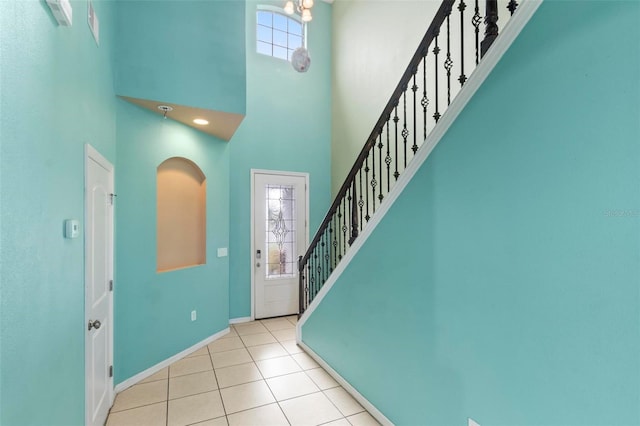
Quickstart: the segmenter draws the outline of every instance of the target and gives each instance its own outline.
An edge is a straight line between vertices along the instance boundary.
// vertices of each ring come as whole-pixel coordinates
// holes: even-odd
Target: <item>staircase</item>
[[[400,178],[407,171],[427,139],[434,131],[441,128],[440,120],[510,19],[519,9],[517,1],[477,0],[443,0],[416,51],[335,198],[304,256],[299,257],[299,314],[305,312],[359,237],[382,207],[391,201]]]

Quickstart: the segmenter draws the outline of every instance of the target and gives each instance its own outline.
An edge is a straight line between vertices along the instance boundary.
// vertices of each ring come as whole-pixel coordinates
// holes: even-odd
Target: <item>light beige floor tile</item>
[[[273,343],[265,345],[254,346],[247,348],[252,357],[255,361],[278,357],[289,355],[280,343]]]
[[[194,423],[216,418],[225,415],[219,391],[214,391],[177,399],[168,401],[168,417],[167,426],[188,425]]]
[[[367,412],[364,412],[348,417],[347,418],[351,425],[356,426],[379,426],[380,424]]]
[[[217,389],[217,384],[214,372],[212,371],[208,371],[182,376],[174,377],[169,380],[169,399],[174,399],[206,392],[209,392]]]
[[[207,346],[205,346],[193,352],[186,356],[187,357],[201,356],[205,355],[209,355],[209,350],[208,352]]]
[[[305,353],[298,353],[300,354],[296,354],[292,355],[292,356],[296,362],[300,365],[303,370],[306,370],[320,367],[316,361],[307,354]]]
[[[277,341],[271,333],[260,333],[256,334],[252,334],[240,336],[245,346],[249,347],[252,346],[265,345],[263,344],[276,343]]]
[[[276,402],[268,387],[264,381],[255,382],[239,385],[227,388],[221,389],[221,393],[224,403],[225,411],[229,414]]]
[[[279,401],[317,392],[320,390],[304,372],[300,372],[267,379],[266,381],[275,397]]]
[[[286,341],[294,340],[296,339],[296,335],[295,328],[291,328],[291,329],[280,330],[274,331],[271,332],[276,339],[281,342]]]
[[[233,414],[228,416],[229,425],[232,426],[289,426],[289,424],[278,404],[271,404]]]
[[[135,385],[117,394],[114,404],[111,411],[114,412],[120,411],[151,404],[167,400],[167,389],[168,385],[167,380],[161,380],[148,383]]]
[[[265,333],[269,331],[259,322],[250,322],[250,323],[234,325],[237,333],[241,336],[252,334]]]
[[[262,380],[262,377],[255,363],[251,362],[234,366],[217,369],[216,374],[220,388],[224,388],[228,387],[260,380]]]
[[[191,426],[228,426],[228,424],[226,416],[225,416],[210,420],[208,420],[203,422],[195,423]]]
[[[296,372],[301,371],[301,369],[291,356],[274,358],[258,361],[256,361],[256,364],[265,379],[273,377]]]
[[[288,329],[294,329],[295,325],[291,323],[291,322],[284,318],[278,318],[262,321],[263,325],[270,331],[274,331]]]
[[[244,345],[241,339],[237,336],[226,338],[217,340],[208,345],[209,351],[212,353],[222,352],[231,350],[244,348]]]
[[[324,391],[325,394],[333,403],[340,411],[344,416],[348,416],[356,414],[365,411],[363,407],[342,387],[338,387],[330,389]]]
[[[343,419],[336,420],[328,423],[323,424],[322,426],[351,426],[351,425],[348,420],[347,421],[344,417]]]
[[[280,405],[292,426],[303,425],[318,425],[342,418],[342,415],[326,396],[322,392],[316,393],[295,398],[280,402]]]
[[[297,324],[298,320],[298,316],[296,315],[291,315],[293,316],[289,316],[285,318],[293,324]]]
[[[324,390],[336,387],[340,385],[325,371],[321,368],[316,369],[306,370],[306,374],[313,380],[320,389]]]
[[[211,359],[215,368],[216,369],[251,362],[253,361],[249,353],[246,349],[237,349],[233,350],[211,354]]]
[[[185,358],[181,360],[177,361],[169,366],[169,374],[170,378],[209,370],[213,369],[211,362],[210,356],[194,356],[196,357]]]
[[[166,422],[167,406],[166,402],[154,404],[119,412],[110,414],[107,420],[106,426],[166,426]]]
[[[143,381],[139,382],[139,384],[148,383],[154,381],[166,379],[168,378],[168,367],[165,367],[152,375],[143,380]]]
[[[284,341],[280,342],[285,349],[289,354],[304,353],[303,349],[299,346],[297,344],[295,340],[291,340],[287,341]]]
[[[230,325],[229,328],[229,332],[220,338],[222,339],[232,337],[237,337],[238,335],[234,328]]]

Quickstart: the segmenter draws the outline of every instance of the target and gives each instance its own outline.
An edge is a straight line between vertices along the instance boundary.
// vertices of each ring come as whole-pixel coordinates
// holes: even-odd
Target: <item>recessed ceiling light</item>
[[[194,123],[198,125],[208,125],[209,123],[210,122],[206,120],[201,118],[197,118],[193,120]]]

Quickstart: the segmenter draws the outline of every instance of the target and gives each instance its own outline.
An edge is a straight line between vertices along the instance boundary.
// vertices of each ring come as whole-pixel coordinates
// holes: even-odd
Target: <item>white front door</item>
[[[308,238],[307,223],[307,175],[272,172],[253,172],[253,212],[254,222],[253,243],[254,317],[258,319],[299,313],[298,274],[298,257],[305,253]]]
[[[86,335],[85,348],[86,425],[103,425],[113,402],[113,379],[112,375],[113,341],[112,321],[113,307],[113,294],[111,290],[113,275],[113,202],[114,170],[112,165],[90,146],[86,144],[85,165],[85,330]]]

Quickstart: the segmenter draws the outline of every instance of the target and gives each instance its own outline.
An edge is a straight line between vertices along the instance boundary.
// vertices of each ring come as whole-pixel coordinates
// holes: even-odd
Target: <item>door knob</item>
[[[101,326],[101,322],[98,320],[93,321],[89,320],[88,324],[88,328],[89,332],[92,328],[99,329]]]
[[[258,261],[256,264],[256,267],[260,267],[260,263]]]

